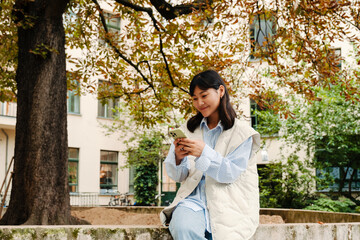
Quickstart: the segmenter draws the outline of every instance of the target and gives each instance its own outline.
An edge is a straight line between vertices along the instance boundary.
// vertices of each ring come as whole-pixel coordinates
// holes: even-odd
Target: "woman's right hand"
[[[175,147],[175,151],[176,165],[179,165],[183,159],[185,157],[189,155],[189,152],[184,150],[184,145],[181,144],[181,142],[182,138],[177,138],[179,139],[176,139],[173,143]]]

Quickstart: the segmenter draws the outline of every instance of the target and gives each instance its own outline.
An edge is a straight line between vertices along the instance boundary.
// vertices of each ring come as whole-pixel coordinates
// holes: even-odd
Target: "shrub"
[[[307,165],[307,163],[300,160],[297,155],[293,154],[284,162],[279,161],[268,165],[259,171],[260,181],[260,205],[264,208],[294,208],[301,209],[307,206],[310,200],[315,198],[312,191],[314,188],[314,177]]]
[[[137,205],[147,206],[155,204],[155,197],[157,193],[158,177],[158,164],[162,157],[163,137],[160,133],[156,132],[154,133],[141,135],[138,139],[137,146],[133,147],[129,147],[125,152],[128,157],[126,167],[135,167],[135,172],[134,185],[136,204]]]
[[[157,193],[158,175],[158,166],[154,164],[150,164],[146,165],[143,165],[135,167],[136,171],[134,182],[135,197],[136,201],[136,205],[147,206],[153,205],[155,201],[155,197]]]
[[[330,198],[325,195],[320,195],[322,196],[318,199],[313,201],[311,205],[304,208],[304,209],[311,210],[325,211],[334,212],[355,212],[354,207],[357,205],[349,199],[345,198],[346,197],[341,197],[337,200],[334,200]]]

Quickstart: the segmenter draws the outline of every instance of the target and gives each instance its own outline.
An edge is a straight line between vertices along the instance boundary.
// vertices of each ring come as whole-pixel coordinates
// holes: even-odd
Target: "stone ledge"
[[[264,224],[259,226],[255,234],[251,239],[252,240],[316,240],[360,240],[360,222],[356,222],[352,223],[330,223],[326,224],[312,223],[304,223],[282,224]]]
[[[278,215],[282,217],[286,223],[315,223],[319,222],[328,223],[337,223],[356,222],[360,222],[360,214],[356,213],[329,212],[299,209],[292,209],[270,208],[260,208],[260,214],[267,215]]]
[[[168,240],[172,239],[167,228],[155,226],[79,226],[70,226],[0,226],[0,240],[32,240],[36,239],[53,240],[90,240],[94,239],[109,240],[129,239],[144,240],[157,239],[164,240]],[[349,239],[354,240],[360,240],[360,223],[339,223],[323,224],[308,223],[304,224],[266,224],[260,225],[255,234],[250,240],[298,240],[302,239],[311,240],[345,240]]]
[[[91,226],[73,225],[67,226],[64,225],[60,226],[0,226],[0,239],[3,240],[76,240],[91,240],[95,239],[104,240],[118,240],[125,239],[148,240],[153,239],[168,240],[172,239],[167,228],[155,226],[111,226],[107,225],[101,226]]]
[[[0,240],[32,240],[37,239],[42,240],[91,240],[95,239],[108,240],[134,239],[135,240],[150,240],[155,239],[164,240],[168,240],[172,239],[167,228],[155,226],[92,226],[76,226],[73,225],[69,226],[0,226]],[[321,224],[308,223],[304,224],[266,224],[260,225],[255,234],[250,240],[309,240],[360,240],[360,222],[358,223],[343,223]]]
[[[260,215],[268,215],[270,216],[274,215],[278,215],[282,217],[285,223],[315,223],[319,222],[330,223],[359,222],[360,222],[360,213],[350,213],[332,212],[318,211],[299,209],[293,209],[271,208],[260,208]],[[102,206],[110,209],[114,209],[134,213],[144,213],[159,214],[165,207],[156,207],[126,206],[119,206],[113,207]],[[78,207],[74,206],[70,209],[79,211],[93,208],[95,207]]]

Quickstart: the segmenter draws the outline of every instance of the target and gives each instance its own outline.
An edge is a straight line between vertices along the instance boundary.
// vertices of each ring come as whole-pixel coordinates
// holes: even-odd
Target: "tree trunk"
[[[43,225],[71,224],[73,220],[70,214],[70,204],[68,184],[68,161],[67,120],[66,97],[67,90],[66,75],[65,44],[65,35],[62,20],[62,15],[69,0],[34,0],[30,1],[22,0],[16,0],[14,15],[20,27],[18,27],[18,68],[16,73],[17,91],[17,117],[15,147],[14,176],[9,207],[1,220],[0,224],[12,225],[16,224]],[[25,16],[35,24],[32,26],[25,26]]]

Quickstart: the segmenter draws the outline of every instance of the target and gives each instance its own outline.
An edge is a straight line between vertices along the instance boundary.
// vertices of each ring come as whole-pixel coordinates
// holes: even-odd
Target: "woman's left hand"
[[[201,140],[192,140],[188,138],[184,139],[183,138],[180,142],[181,145],[183,145],[183,150],[188,152],[188,154],[189,154],[196,157],[200,157],[205,146],[205,143]]]

